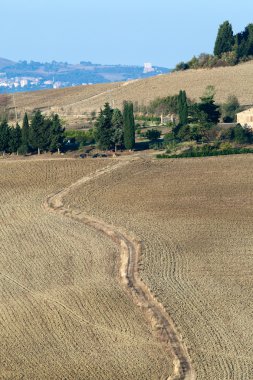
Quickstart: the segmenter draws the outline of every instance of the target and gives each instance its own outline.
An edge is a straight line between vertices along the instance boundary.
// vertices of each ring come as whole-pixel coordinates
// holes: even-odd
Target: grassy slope
[[[137,101],[141,104],[146,104],[151,100],[159,96],[173,95],[181,89],[185,89],[188,95],[193,99],[197,99],[203,92],[207,85],[214,85],[216,89],[216,101],[221,102],[225,100],[229,94],[235,94],[238,98],[241,104],[253,104],[253,94],[252,90],[253,82],[253,62],[248,62],[232,67],[211,69],[189,70],[185,72],[177,72],[167,75],[163,75],[143,80],[138,80],[130,82],[122,83],[102,84],[89,86],[81,86],[70,88],[55,90],[50,90],[28,93],[20,93],[15,96],[17,108],[21,110],[42,107],[56,111],[63,114],[65,113],[80,114],[97,110],[107,101],[114,103],[114,106],[121,107],[123,100],[130,100]],[[9,106],[13,108],[13,100],[10,96]]]

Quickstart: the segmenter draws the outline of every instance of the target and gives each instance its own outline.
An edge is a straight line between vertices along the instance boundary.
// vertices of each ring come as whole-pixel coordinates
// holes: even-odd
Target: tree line
[[[175,70],[177,71],[181,70],[216,67],[223,66],[228,66],[235,65],[239,63],[253,58],[253,24],[248,24],[243,31],[236,34],[234,34],[232,26],[229,21],[224,21],[219,27],[215,41],[213,54],[201,53],[198,57],[194,56],[190,61],[186,62],[181,62],[176,66]]]
[[[13,153],[22,154],[31,153],[37,151],[38,155],[42,151],[48,151],[53,152],[58,151],[63,147],[64,137],[64,130],[59,117],[56,113],[49,117],[42,115],[41,111],[37,110],[32,117],[30,122],[29,122],[27,113],[24,114],[22,129],[17,122],[15,127],[9,126],[7,121],[3,120],[0,125],[0,151],[4,153]]]
[[[103,150],[114,149],[115,151],[119,148],[123,148],[130,150],[134,149],[135,141],[135,124],[133,108],[133,103],[125,101],[123,105],[123,114],[118,108],[112,109],[109,104],[110,103],[106,103],[104,107],[100,112],[95,124],[94,137],[98,147]]]

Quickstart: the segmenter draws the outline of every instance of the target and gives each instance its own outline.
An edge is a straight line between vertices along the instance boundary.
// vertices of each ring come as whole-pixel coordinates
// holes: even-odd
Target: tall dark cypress
[[[178,107],[179,123],[182,127],[182,125],[186,125],[188,120],[188,107],[186,93],[185,91],[180,90],[178,97]]]
[[[30,133],[30,141],[33,149],[37,149],[39,154],[41,150],[45,149],[45,145],[48,141],[47,140],[47,136],[45,136],[45,120],[43,115],[42,115],[40,110],[37,110],[34,115],[31,122]]]
[[[10,129],[6,120],[3,120],[1,124],[0,125],[0,152],[3,152],[3,154],[8,150],[9,146]]]
[[[123,118],[124,138],[124,142],[125,148],[131,150],[134,148],[135,144],[135,124],[133,110],[133,103],[131,102],[125,102],[124,105],[123,114]]]
[[[232,26],[229,22],[230,21],[225,21],[224,23],[220,25],[215,43],[214,50],[214,55],[220,57],[223,53],[228,52],[233,50],[234,42],[234,38]]]
[[[30,128],[28,118],[28,116],[26,112],[23,119],[22,134],[22,146],[27,153],[29,151],[30,139]]]

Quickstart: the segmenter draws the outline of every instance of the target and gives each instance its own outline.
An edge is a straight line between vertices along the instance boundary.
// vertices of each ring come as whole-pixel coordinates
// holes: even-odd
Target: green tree
[[[133,103],[131,102],[124,102],[123,117],[124,137],[124,142],[125,148],[131,150],[134,148],[135,142],[135,124],[133,110]]]
[[[206,113],[206,120],[207,122],[217,124],[219,120],[220,116],[219,106],[215,104],[214,99],[215,91],[213,86],[208,86],[205,91],[203,95],[200,99],[201,101],[198,105],[198,107],[199,111],[204,113],[205,115]]]
[[[115,151],[116,151],[118,146],[120,147],[123,146],[124,142],[123,120],[123,116],[120,110],[116,108],[116,109],[113,110],[112,119],[112,142],[113,142],[115,147]]]
[[[47,135],[46,137],[44,133],[45,131],[45,119],[40,110],[37,110],[33,116],[31,121],[30,134],[29,139],[31,143],[32,148],[38,150],[38,154],[40,154],[40,151],[44,149],[47,142]]]
[[[9,151],[12,153],[18,152],[18,150],[22,143],[22,134],[21,129],[18,123],[17,123],[15,128],[10,128],[9,133]]]
[[[178,97],[178,107],[179,123],[180,125],[184,125],[187,124],[188,116],[188,107],[186,93],[185,91],[180,90]]]
[[[151,140],[149,141],[154,141],[160,138],[161,134],[161,132],[159,130],[155,129],[150,129],[152,130],[148,130],[145,135],[147,139]]]
[[[226,101],[221,107],[222,114],[222,118],[224,122],[234,122],[236,118],[236,114],[238,113],[240,109],[240,105],[237,97],[233,95],[229,95]]]
[[[61,124],[60,118],[59,118],[58,114],[54,114],[52,117],[50,125],[50,142],[49,149],[51,152],[56,151],[60,152],[61,147],[63,146],[64,136],[64,129]]]
[[[8,149],[9,145],[9,141],[10,129],[6,120],[3,120],[0,125],[0,151],[4,154]]]
[[[28,153],[30,149],[30,128],[28,118],[28,116],[26,112],[23,119],[22,134],[22,145],[21,143],[22,148],[22,152],[24,152]]]
[[[105,103],[104,109],[100,111],[100,112],[95,124],[95,131],[94,136],[97,144],[99,148],[104,150],[109,149],[112,145],[112,137],[113,133],[112,122],[112,117],[113,111],[110,106],[109,103]]]
[[[231,25],[228,20],[224,22],[224,23],[219,26],[217,37],[215,42],[214,51],[214,55],[220,57],[223,53],[228,52],[233,50],[234,40],[233,30]]]

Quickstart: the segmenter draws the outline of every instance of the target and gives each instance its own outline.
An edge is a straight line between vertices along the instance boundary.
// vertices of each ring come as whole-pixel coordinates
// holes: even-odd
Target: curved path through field
[[[144,314],[151,324],[154,332],[167,351],[173,354],[174,359],[174,374],[167,379],[170,380],[195,380],[195,375],[187,349],[178,334],[171,318],[162,305],[154,297],[145,283],[140,278],[138,272],[138,268],[141,255],[141,241],[131,233],[123,232],[118,228],[103,221],[91,217],[80,211],[64,207],[64,198],[73,190],[86,183],[126,165],[130,164],[133,159],[126,159],[128,160],[117,161],[117,163],[98,170],[92,174],[82,178],[68,187],[56,193],[49,196],[44,204],[45,208],[49,211],[59,213],[85,224],[93,227],[99,232],[101,232],[112,239],[119,247],[120,251],[120,280],[125,289],[130,293],[135,303],[142,308]]]

